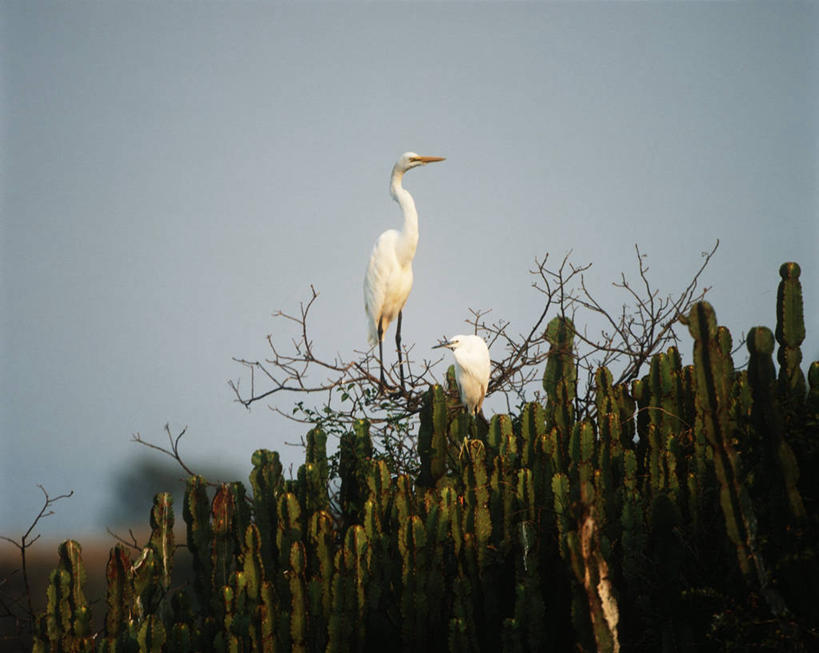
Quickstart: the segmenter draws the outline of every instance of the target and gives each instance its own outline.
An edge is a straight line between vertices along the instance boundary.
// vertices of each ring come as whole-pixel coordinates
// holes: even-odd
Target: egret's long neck
[[[400,206],[404,216],[404,222],[401,230],[396,253],[402,265],[406,265],[412,261],[416,250],[418,239],[418,217],[413,198],[408,191],[401,184],[404,172],[394,168],[391,179],[390,193]]]

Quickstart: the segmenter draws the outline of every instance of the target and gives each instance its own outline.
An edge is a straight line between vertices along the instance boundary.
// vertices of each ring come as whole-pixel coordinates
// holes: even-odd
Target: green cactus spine
[[[301,541],[294,541],[291,546],[288,567],[290,602],[289,606],[290,620],[290,633],[291,651],[295,653],[302,653],[306,650],[308,634],[307,592],[305,579],[306,561],[305,547]]]
[[[520,423],[521,447],[521,465],[525,467],[531,467],[534,461],[536,444],[540,435],[546,432],[545,421],[545,412],[542,405],[536,402],[530,402],[523,407]]]
[[[236,569],[236,557],[238,553],[234,533],[234,523],[236,508],[233,492],[228,484],[221,484],[213,498],[211,509],[212,522],[211,564],[212,572],[211,586],[218,591],[223,587],[229,584],[231,575]]]
[[[262,603],[262,591],[265,578],[265,572],[261,552],[261,538],[258,528],[255,524],[250,524],[246,530],[241,555],[241,582],[247,603],[248,622],[247,629],[255,648],[259,649],[264,638],[261,632],[261,621],[264,617],[259,608]]]
[[[819,361],[815,361],[810,365],[808,374],[809,386],[808,394],[806,400],[806,426],[811,429],[816,429],[819,425]]]
[[[393,486],[389,468],[387,464],[384,460],[379,459],[373,462],[371,473],[367,475],[366,479],[369,492],[369,499],[373,501],[373,509],[376,513],[380,521],[384,521],[388,516],[390,506],[392,502]]]
[[[170,493],[163,492],[155,495],[150,517],[150,522],[152,530],[149,545],[154,551],[157,568],[158,581],[160,589],[163,595],[167,593],[171,585],[171,575],[173,566],[174,542],[174,528],[173,498]]]
[[[333,579],[332,600],[332,608],[328,630],[327,652],[361,650],[365,645],[366,627],[367,589],[371,559],[367,536],[363,527],[355,525],[348,529],[342,546],[335,556],[335,571]]]
[[[442,387],[436,384],[427,391],[424,397],[420,415],[420,421],[418,435],[418,448],[420,463],[420,472],[418,484],[423,487],[434,487],[446,473],[451,455],[448,442],[447,399]]]
[[[319,510],[326,510],[329,506],[329,502],[326,482],[322,482],[321,473],[319,466],[313,463],[305,463],[299,467],[297,474],[297,481],[296,490],[303,514],[310,514]]]
[[[127,639],[133,621],[132,614],[134,599],[133,585],[131,575],[131,559],[123,545],[118,545],[110,551],[109,558],[106,568],[106,577],[107,583],[105,632],[107,640],[112,643]]]
[[[750,356],[748,374],[753,399],[752,416],[761,441],[756,444],[761,450],[762,465],[768,470],[778,470],[778,483],[773,487],[761,490],[767,494],[767,490],[772,490],[775,495],[782,496],[785,500],[773,508],[774,517],[788,510],[795,520],[804,520],[806,516],[804,505],[798,488],[799,470],[795,456],[785,437],[785,422],[775,390],[776,379],[772,357],[774,338],[770,330],[764,327],[755,327],[748,332],[747,345]]]
[[[730,347],[727,353],[719,344],[716,318],[713,310],[707,302],[699,302],[692,307],[688,320],[689,330],[695,341],[694,348],[697,412],[706,436],[714,451],[714,464],[721,487],[720,498],[729,537],[735,544],[740,568],[746,577],[751,577],[749,546],[754,535],[748,528],[756,519],[744,516],[743,507],[749,505],[746,488],[743,484],[738,457],[731,440],[730,408],[731,404],[730,383],[733,377],[733,363],[730,357]]]
[[[339,444],[339,473],[341,484],[339,499],[343,518],[345,525],[360,523],[363,507],[368,495],[368,489],[366,479],[370,468],[373,451],[372,443],[369,433],[369,423],[365,420],[357,420],[354,424],[354,431],[342,434]]]
[[[493,547],[501,547],[505,553],[511,544],[513,527],[513,520],[516,516],[515,509],[515,495],[517,480],[517,468],[514,463],[514,456],[502,455],[494,458],[489,471],[488,486],[484,489],[478,488],[479,492],[488,491],[488,518],[491,525],[491,543]],[[478,478],[482,478],[482,474],[478,473]]]
[[[754,578],[772,613],[778,617],[788,612],[781,597],[771,586],[768,571],[757,542],[757,520],[744,479],[745,475],[737,452],[732,443],[732,425],[730,420],[731,388],[734,376],[730,337],[726,329],[717,327],[715,312],[707,301],[694,304],[687,319],[689,331],[694,339],[695,378],[697,391],[696,400],[698,419],[714,452],[714,466],[720,485],[720,503],[725,519],[728,536],[735,545],[740,569],[748,582],[752,584]]]
[[[556,317],[547,325],[546,338],[550,344],[543,380],[543,387],[547,394],[546,415],[546,427],[557,427],[563,438],[567,440],[574,421],[574,403],[576,396],[577,373],[573,350],[574,328],[572,321],[564,317]]]
[[[201,605],[206,606],[210,604],[212,581],[212,561],[210,556],[211,528],[209,517],[210,505],[207,495],[207,485],[205,479],[200,476],[191,476],[187,482],[183,510],[183,518],[186,523],[187,539],[187,546],[192,558],[194,578],[194,587]]]
[[[262,651],[266,653],[274,653],[278,650],[287,650],[277,646],[276,627],[280,622],[279,603],[275,588],[271,581],[263,581],[261,588],[261,602],[256,611],[256,618],[253,623],[253,630],[251,634],[255,651]]]
[[[265,569],[273,569],[274,561],[278,559],[278,551],[276,547],[276,536],[278,519],[277,514],[277,501],[279,494],[283,492],[284,482],[282,474],[282,466],[277,452],[273,452],[263,449],[254,451],[251,460],[253,468],[250,474],[250,481],[253,492],[254,521],[259,530],[263,562]]]
[[[485,451],[483,443],[477,440],[470,440],[465,442],[460,455],[464,490],[464,515],[463,530],[474,535],[479,566],[483,568],[487,562],[486,557],[487,545],[492,533],[491,513],[489,507],[489,490],[488,486],[489,478],[487,473]]]
[[[548,637],[545,605],[540,589],[541,579],[539,557],[537,553],[537,531],[534,523],[530,521],[522,521],[517,524],[516,542],[517,540],[516,575],[514,621],[512,632],[517,646],[522,650],[536,651],[542,648]]]
[[[82,653],[94,651],[94,638],[91,629],[91,613],[82,588],[87,578],[81,555],[81,547],[76,541],[68,540],[58,546],[59,560],[57,568],[51,572],[47,589],[47,600],[45,613],[39,620],[39,627],[34,639],[33,650],[67,651],[71,653]]]
[[[314,650],[324,650],[327,645],[327,627],[331,609],[331,600],[333,569],[334,541],[333,521],[331,515],[325,511],[317,511],[310,516],[307,528],[307,588],[310,619],[310,648]]]
[[[507,447],[506,443],[514,436],[513,431],[513,425],[508,415],[496,414],[490,420],[488,430],[484,440],[487,457],[490,461]]]
[[[412,515],[410,519],[399,527],[398,545],[402,561],[401,579],[402,583],[401,596],[401,623],[402,639],[405,650],[426,650],[428,646],[428,632],[427,625],[429,610],[425,588],[428,570],[426,564],[426,533],[423,522],[418,515]]]
[[[306,436],[306,462],[314,464],[318,467],[318,475],[322,486],[326,489],[327,482],[329,477],[329,466],[326,449],[327,436],[320,428],[316,427],[308,432]]]
[[[295,495],[289,492],[285,492],[278,497],[277,513],[279,517],[276,538],[277,549],[280,553],[279,569],[287,569],[290,563],[293,544],[302,540],[302,512],[298,501]]]
[[[777,294],[777,314],[776,339],[780,346],[777,356],[780,365],[779,378],[779,387],[782,395],[794,409],[801,405],[806,391],[805,378],[800,366],[802,358],[800,347],[805,337],[805,332],[801,284],[799,280],[801,271],[799,265],[792,262],[782,264],[779,271],[781,278]]]
[[[658,493],[653,500],[651,508],[651,531],[648,549],[656,571],[655,579],[656,586],[650,598],[661,619],[659,627],[664,650],[675,650],[679,647],[691,648],[690,641],[686,647],[684,629],[679,626],[682,611],[680,606],[681,598],[680,580],[684,555],[683,543],[678,535],[682,520],[677,504],[667,495]]]
[[[624,453],[624,474],[623,502],[620,520],[622,536],[622,570],[626,583],[632,588],[639,587],[641,575],[643,574],[643,553],[645,549],[646,539],[643,508],[637,475],[638,471],[638,464],[635,452],[627,449]]]
[[[139,629],[138,638],[139,649],[140,653],[161,653],[165,650],[165,646],[167,639],[167,634],[161,619],[157,615],[151,614],[145,620]]]

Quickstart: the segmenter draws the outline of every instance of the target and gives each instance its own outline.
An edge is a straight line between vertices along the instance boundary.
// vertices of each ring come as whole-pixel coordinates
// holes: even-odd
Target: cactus
[[[206,490],[206,481],[200,476],[193,476],[188,480],[185,494],[183,515],[187,528],[187,546],[193,560],[194,586],[201,605],[205,606],[210,603],[211,589],[212,564],[210,553],[211,527],[209,517],[210,510]]]
[[[520,423],[521,449],[521,465],[525,467],[531,467],[534,461],[536,444],[538,437],[546,431],[545,424],[545,412],[541,404],[534,402],[530,402],[523,407]]]
[[[752,554],[748,550],[755,538],[753,533],[754,517],[745,513],[742,508],[750,506],[739,465],[739,459],[731,440],[731,426],[729,422],[730,394],[730,385],[733,379],[733,363],[730,357],[719,344],[716,318],[713,309],[705,301],[694,305],[688,318],[688,327],[695,342],[694,348],[697,408],[704,432],[714,451],[714,464],[721,487],[720,502],[725,518],[727,531],[737,550],[737,559],[744,575],[749,578],[752,572],[749,563]]]
[[[446,473],[448,468],[448,461],[451,455],[449,449],[447,429],[447,401],[442,386],[435,384],[425,394],[421,410],[418,437],[418,449],[421,468],[418,483],[422,487],[434,487]]]
[[[235,527],[234,523],[236,508],[233,494],[228,484],[222,484],[217,491],[213,499],[211,508],[212,518],[211,566],[212,570],[211,586],[217,590],[229,584],[231,574],[236,570],[236,562],[237,550],[234,532]]]
[[[401,580],[402,584],[400,604],[401,608],[402,638],[405,647],[409,650],[425,650],[428,645],[428,634],[427,623],[429,608],[425,591],[425,582],[427,574],[426,561],[426,533],[423,522],[418,515],[414,515],[407,521],[399,526],[398,544],[402,562]]]
[[[583,561],[584,573],[582,579],[589,605],[589,611],[594,638],[598,651],[617,653],[620,649],[618,629],[619,619],[619,608],[610,577],[609,567],[602,549],[597,521],[593,511],[586,515],[581,527],[580,538],[580,550]]]
[[[106,570],[107,585],[105,630],[106,638],[111,644],[127,638],[129,634],[129,628],[133,622],[132,614],[134,599],[133,582],[131,576],[131,559],[123,546],[117,545],[110,552]]]
[[[264,568],[272,569],[278,554],[275,545],[278,519],[276,509],[278,495],[283,491],[284,483],[282,472],[282,466],[277,452],[260,449],[254,452],[251,459],[253,468],[250,474],[250,481],[253,492],[254,521],[259,530]]]
[[[327,435],[319,428],[317,427],[308,431],[306,438],[306,444],[305,455],[306,463],[312,463],[318,467],[318,473],[320,484],[324,487],[325,491],[329,477],[329,466],[326,449]]]
[[[663,650],[672,650],[671,642],[677,641],[679,646],[684,635],[678,635],[677,621],[680,617],[681,588],[680,583],[684,553],[683,543],[677,535],[681,524],[682,518],[676,503],[667,494],[657,494],[651,503],[651,530],[648,548],[656,571],[657,587],[652,594],[651,599],[661,619],[659,626],[660,638],[663,643]]]
[[[494,415],[489,422],[471,419],[436,385],[424,396],[419,433],[419,478],[396,473],[374,452],[367,421],[358,421],[340,441],[338,499],[332,501],[325,433],[316,427],[307,433],[305,459],[295,479],[284,481],[278,454],[261,449],[252,454],[252,503],[239,482],[217,486],[211,501],[204,478],[189,478],[183,508],[194,591],[171,583],[174,546],[171,495],[157,493],[150,516],[151,540],[133,558],[119,545],[108,558],[104,630],[92,637],[79,545],[70,541],[61,546],[58,566],[50,576],[46,610],[35,622],[33,651],[370,651],[389,645],[406,650],[721,650],[741,650],[751,645],[774,650],[808,650],[819,615],[814,598],[819,581],[814,549],[816,522],[810,510],[816,499],[815,467],[819,421],[819,361],[809,368],[807,389],[799,395],[798,348],[804,335],[798,268],[785,264],[777,304],[780,370],[774,369],[772,332],[760,326],[748,332],[749,369],[734,370],[730,337],[707,304],[695,304],[686,320],[694,341],[694,365],[684,366],[676,347],[651,357],[646,377],[618,386],[607,368],[596,370],[591,394],[578,399],[573,323],[556,317],[546,330],[551,347],[543,379],[547,402],[524,404],[517,415]]]
[[[94,639],[91,629],[91,613],[82,588],[87,577],[82,560],[80,544],[73,540],[67,540],[58,546],[59,560],[57,568],[51,572],[47,589],[47,601],[45,613],[39,620],[39,629],[35,634],[33,650],[48,650],[82,652],[94,651]]]
[[[365,420],[357,420],[354,424],[354,432],[342,434],[339,444],[339,474],[341,481],[339,501],[345,525],[360,523],[363,507],[368,495],[368,490],[366,480],[370,465],[373,451],[372,444],[369,434],[369,423]]]
[[[548,398],[545,418],[547,427],[556,426],[563,439],[567,439],[574,421],[574,401],[576,397],[577,372],[573,352],[574,326],[570,319],[556,316],[547,326],[546,337],[550,344],[543,380],[543,386]]]
[[[819,361],[814,361],[810,366],[808,375],[809,385],[808,394],[806,400],[806,427],[813,429],[819,428]]]
[[[171,575],[173,564],[174,542],[174,535],[173,531],[174,519],[172,504],[174,499],[170,493],[165,492],[155,495],[153,506],[150,515],[150,522],[152,529],[149,545],[154,552],[159,587],[163,595],[168,591],[171,585]]]
[[[377,513],[379,520],[383,520],[387,517],[392,498],[392,481],[387,463],[383,460],[378,460],[373,463],[371,472],[367,477],[367,483],[369,491],[369,499],[373,501],[373,508]]]
[[[773,470],[778,480],[774,487],[765,488],[761,491],[770,490],[785,499],[780,505],[774,506],[772,512],[776,515],[788,510],[796,520],[804,520],[806,516],[804,505],[798,488],[799,472],[798,464],[791,448],[785,438],[785,420],[775,390],[776,379],[772,357],[774,338],[769,329],[757,326],[749,331],[747,341],[748,350],[750,355],[748,377],[752,391],[753,405],[751,417],[756,422],[756,432],[762,437],[758,445],[762,450],[761,463],[766,469]]]
[[[489,541],[492,531],[492,526],[489,505],[489,479],[486,468],[485,449],[482,442],[475,440],[464,442],[460,457],[462,468],[462,475],[464,490],[463,530],[474,535],[477,549],[479,567],[484,567],[487,561],[486,556],[486,546]]]
[[[314,650],[325,650],[327,643],[327,625],[330,614],[333,570],[334,537],[332,517],[325,511],[317,511],[311,515],[307,527],[306,550],[307,555],[306,572],[308,611],[310,618],[310,647]]]
[[[298,501],[295,495],[289,492],[285,492],[279,496],[277,510],[279,516],[276,543],[280,555],[279,564],[279,569],[288,569],[290,563],[293,544],[302,540],[302,512]]]
[[[147,653],[162,653],[165,649],[167,634],[161,619],[156,615],[151,614],[146,618],[139,630],[138,637],[139,651]]]
[[[336,553],[332,593],[332,610],[329,622],[327,651],[340,651],[361,650],[364,646],[366,634],[366,623],[365,614],[370,561],[370,551],[366,534],[362,526],[354,525],[347,530],[342,548]]]
[[[241,570],[245,579],[245,590],[250,601],[255,604],[261,603],[261,593],[262,585],[265,579],[265,572],[261,549],[261,537],[257,524],[251,524],[246,528],[241,553]]]
[[[799,265],[793,262],[783,263],[779,270],[781,278],[777,294],[777,313],[776,339],[780,346],[777,355],[780,368],[778,381],[781,395],[799,407],[804,399],[806,389],[805,378],[800,366],[802,358],[800,346],[805,337],[801,283],[799,279],[801,271]]]
[[[326,482],[322,482],[321,471],[320,467],[316,464],[308,462],[300,466],[297,473],[297,479],[296,490],[301,507],[302,513],[308,514],[329,508],[329,500]]]
[[[548,641],[549,635],[546,625],[546,613],[545,604],[540,589],[541,577],[537,552],[537,533],[532,522],[522,521],[517,524],[517,542],[516,577],[514,618],[510,624],[511,635],[518,641],[514,645],[517,649],[534,651],[540,649],[544,642]]]
[[[290,601],[289,605],[290,621],[290,633],[291,651],[298,653],[306,652],[306,643],[308,635],[306,592],[305,581],[306,558],[304,546],[301,541],[294,541],[291,546],[289,560],[289,579]]]
[[[630,587],[639,587],[641,575],[644,571],[642,553],[645,549],[646,541],[643,506],[639,489],[637,476],[638,464],[634,450],[627,450],[624,455],[624,496],[620,519],[622,538],[622,567],[624,578]]]
[[[720,502],[725,518],[727,534],[735,546],[740,569],[749,584],[754,578],[772,613],[780,618],[788,612],[781,595],[771,586],[768,569],[757,543],[757,520],[744,479],[745,475],[738,454],[732,442],[732,425],[730,421],[730,389],[734,377],[730,338],[727,330],[717,327],[716,317],[712,307],[706,302],[698,302],[692,307],[688,320],[688,327],[695,341],[694,348],[697,410],[707,438],[714,450],[714,466],[720,485]]]

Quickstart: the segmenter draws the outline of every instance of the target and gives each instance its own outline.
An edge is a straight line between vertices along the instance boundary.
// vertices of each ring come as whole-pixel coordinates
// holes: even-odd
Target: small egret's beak
[[[449,341],[444,341],[446,342],[440,343],[432,347],[432,349],[442,348],[449,347],[450,343]]]
[[[411,161],[416,161],[425,164],[442,161],[446,159],[444,157],[428,156],[416,156],[411,158]]]

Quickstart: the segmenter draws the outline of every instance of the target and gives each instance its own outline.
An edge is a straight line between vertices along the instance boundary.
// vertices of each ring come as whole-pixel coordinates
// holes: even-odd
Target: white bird
[[[433,162],[442,161],[443,157],[421,156],[413,152],[406,152],[398,160],[392,170],[389,192],[402,209],[404,220],[401,230],[391,229],[382,233],[376,241],[371,254],[364,281],[364,300],[369,329],[368,340],[371,345],[379,344],[380,378],[381,388],[384,389],[383,354],[383,340],[390,323],[397,317],[396,343],[402,388],[404,383],[401,355],[400,335],[402,311],[411,290],[413,279],[412,263],[418,243],[418,216],[412,196],[402,185],[403,175],[410,169]]]
[[[466,407],[470,414],[476,415],[481,409],[488,387],[491,366],[489,350],[484,340],[476,335],[456,335],[446,342],[437,345],[433,348],[445,347],[452,350],[455,360],[455,376],[462,404]]]

